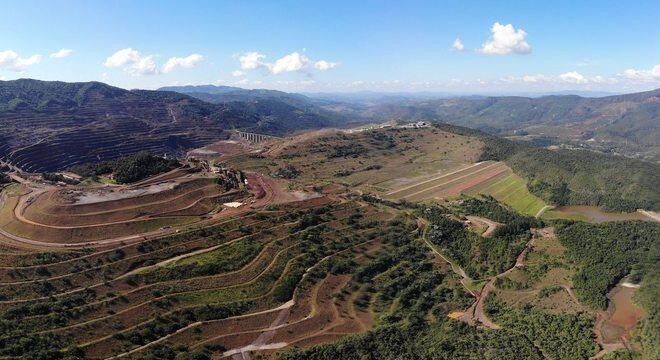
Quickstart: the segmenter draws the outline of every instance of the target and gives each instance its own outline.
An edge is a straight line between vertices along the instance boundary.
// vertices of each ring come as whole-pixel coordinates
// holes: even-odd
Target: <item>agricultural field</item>
[[[543,200],[530,193],[527,187],[526,181],[507,168],[507,170],[475,186],[468,189],[465,194],[474,196],[483,194],[492,196],[498,200],[510,206],[519,212],[527,215],[536,216],[546,205]]]

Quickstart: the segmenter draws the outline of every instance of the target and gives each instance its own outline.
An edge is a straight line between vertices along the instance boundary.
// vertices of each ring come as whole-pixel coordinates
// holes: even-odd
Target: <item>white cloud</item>
[[[130,48],[126,48],[118,51],[106,59],[104,65],[109,68],[114,68],[123,67],[123,70],[134,76],[147,75],[151,75],[163,73],[169,73],[178,68],[191,68],[204,59],[202,55],[196,54],[192,54],[186,57],[170,57],[163,67],[161,71],[155,61],[156,55],[141,56],[139,51]]]
[[[110,78],[109,77],[107,72],[103,72],[100,77],[101,79],[101,81],[106,81]]]
[[[460,38],[456,38],[454,42],[453,43],[452,47],[454,50],[461,51],[464,49],[464,45],[461,40]]]
[[[542,74],[535,74],[533,75],[525,75],[522,77],[522,81],[528,83],[535,83],[544,81],[548,81],[549,79],[548,77]]]
[[[128,68],[128,72],[134,76],[147,75],[154,75],[159,73],[157,65],[154,61],[154,56],[152,55],[141,58]]]
[[[131,48],[126,48],[118,51],[106,59],[105,64],[106,67],[112,68],[124,66],[128,64],[132,64],[137,62],[141,59],[138,51]]]
[[[653,66],[650,70],[640,69],[627,69],[620,75],[626,78],[634,80],[649,81],[660,80],[660,64]]]
[[[242,55],[239,58],[240,65],[242,70],[252,70],[256,69],[265,65],[262,61],[266,56],[257,52],[250,52]]]
[[[74,50],[63,48],[58,51],[50,54],[50,58],[64,58],[70,56]]]
[[[309,63],[309,59],[304,55],[302,55],[298,52],[294,52],[283,57],[279,59],[273,64],[269,64],[268,67],[271,73],[276,75],[281,73],[292,72],[298,72],[303,70],[307,67]]]
[[[4,68],[13,71],[21,71],[30,66],[40,63],[42,59],[42,56],[38,54],[33,55],[27,58],[23,58],[19,56],[19,54],[14,51],[10,50],[0,51],[0,68]]]
[[[588,80],[581,74],[577,72],[573,71],[559,75],[560,79],[565,82],[575,84],[583,84],[588,82]]]
[[[320,60],[315,63],[314,66],[317,70],[324,71],[336,68],[339,64],[340,63],[333,62],[329,62],[324,60]]]
[[[186,57],[173,57],[169,59],[166,63],[163,68],[163,73],[169,73],[176,69],[180,67],[183,68],[191,68],[200,62],[204,60],[203,56],[199,54],[192,54]]]
[[[243,54],[238,57],[240,63],[241,71],[240,75],[233,76],[244,76],[248,71],[261,68],[266,70],[273,75],[295,72],[302,72],[311,73],[312,70],[324,71],[336,68],[339,63],[320,60],[316,62],[312,62],[307,56],[298,52],[294,52],[283,57],[277,60],[273,63],[265,62],[266,56],[258,52],[249,52]],[[238,70],[232,73],[238,74]]]
[[[527,54],[531,52],[531,46],[526,42],[527,33],[522,29],[518,29],[516,30],[512,24],[503,25],[497,22],[491,27],[492,37],[488,41],[484,43],[478,51],[484,54],[491,55],[508,55],[513,53],[518,54]]]
[[[240,70],[234,70],[236,71],[232,71],[231,74],[234,77],[240,77],[244,75],[244,72]]]

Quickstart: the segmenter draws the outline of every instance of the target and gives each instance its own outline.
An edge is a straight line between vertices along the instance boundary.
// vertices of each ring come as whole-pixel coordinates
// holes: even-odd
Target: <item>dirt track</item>
[[[249,211],[253,208],[260,207],[275,203],[283,203],[296,200],[296,197],[285,192],[277,183],[258,174],[254,173],[248,173],[249,187],[251,192],[259,195],[250,206],[242,206],[238,208],[228,209],[214,215],[212,219],[204,220],[194,223],[194,225],[210,225],[219,219]],[[13,234],[1,228],[0,229],[0,234],[16,242],[28,245],[42,248],[59,249],[69,249],[85,247],[102,247],[112,245],[119,243],[131,243],[162,236],[174,234],[177,230],[173,228],[165,228],[149,232],[131,235],[100,240],[72,243],[64,243],[48,242],[31,239]],[[4,197],[0,197],[0,209],[4,204]],[[24,196],[21,200],[23,204],[27,201]],[[19,211],[19,203],[13,211]]]
[[[481,217],[475,216],[467,216],[466,218],[471,221],[474,222],[479,222],[484,224],[488,227],[487,228],[481,235],[484,237],[489,237],[495,230],[500,224],[497,223],[489,219]]]

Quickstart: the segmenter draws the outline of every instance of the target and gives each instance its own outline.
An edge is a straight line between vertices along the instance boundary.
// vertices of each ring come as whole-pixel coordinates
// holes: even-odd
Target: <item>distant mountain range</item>
[[[592,98],[576,96],[548,96],[536,98],[506,96],[494,97],[408,98],[404,96],[383,98],[370,97],[344,101],[339,99],[317,98],[271,90],[252,90],[223,86],[191,86],[163,88],[155,91],[122,89],[97,82],[78,83],[50,82],[27,79],[0,82],[0,157],[28,171],[49,171],[62,169],[79,163],[109,159],[143,150],[159,153],[177,154],[228,137],[230,130],[238,129],[266,134],[281,135],[308,129],[347,126],[366,122],[430,120],[469,127],[508,137],[532,141],[541,145],[556,144],[660,160],[660,90],[631,94]]]
[[[407,99],[366,105],[359,111],[362,116],[384,119],[417,120],[428,120],[454,124],[477,129],[496,134],[524,139],[530,139],[544,144],[559,143],[571,146],[588,148],[608,153],[616,153],[660,160],[660,89],[652,91],[595,98],[587,98],[573,95],[561,96],[548,96],[537,98],[507,96],[503,97],[469,97],[442,99]]]
[[[250,111],[258,113],[268,119],[286,119],[286,124],[270,130],[281,133],[291,131],[325,127],[344,126],[350,123],[358,123],[370,120],[357,116],[349,116],[341,111],[337,111],[332,107],[338,102],[310,98],[304,95],[273,90],[259,89],[251,90],[226,86],[201,85],[197,86],[175,86],[159,88],[158,91],[173,91],[188,95],[213,104],[224,104],[241,103]]]

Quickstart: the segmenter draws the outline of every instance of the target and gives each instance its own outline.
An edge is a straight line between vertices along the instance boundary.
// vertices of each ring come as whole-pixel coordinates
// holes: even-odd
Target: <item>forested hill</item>
[[[294,130],[340,126],[345,126],[352,123],[362,123],[372,119],[364,118],[335,110],[336,102],[313,99],[300,94],[264,89],[247,89],[225,86],[203,85],[191,86],[179,86],[163,87],[158,90],[174,91],[192,96],[201,100],[215,104],[234,103],[241,103],[251,111],[257,112],[275,119],[289,119],[287,125]]]
[[[313,113],[305,113],[281,101],[251,103],[238,101],[213,104],[187,95],[169,91],[125,90],[97,82],[75,83],[55,82],[22,79],[11,81],[0,81],[0,157],[5,158],[25,170],[39,172],[63,169],[76,164],[111,159],[124,155],[141,151],[156,153],[179,153],[191,148],[200,146],[228,137],[228,129],[241,129],[254,132],[280,135],[298,130],[328,126],[330,122],[325,122]]]
[[[561,143],[613,153],[644,157],[656,160],[660,160],[660,88],[652,91],[596,98],[589,98],[572,95],[533,98],[509,96],[499,97],[464,97],[427,100],[418,100],[412,99],[386,102],[367,106],[361,111],[364,116],[372,116],[384,119],[396,118],[406,120],[431,120],[465,126],[496,134],[534,139],[538,141]]]
[[[485,142],[481,160],[496,160],[505,161],[515,172],[528,180],[528,187],[530,191],[553,205],[596,205],[612,211],[633,211],[640,209],[660,211],[660,203],[660,164],[652,162],[610,155],[584,150],[552,150],[530,146],[526,144],[484,134],[474,130],[461,129],[450,125],[440,126],[479,137]]]

